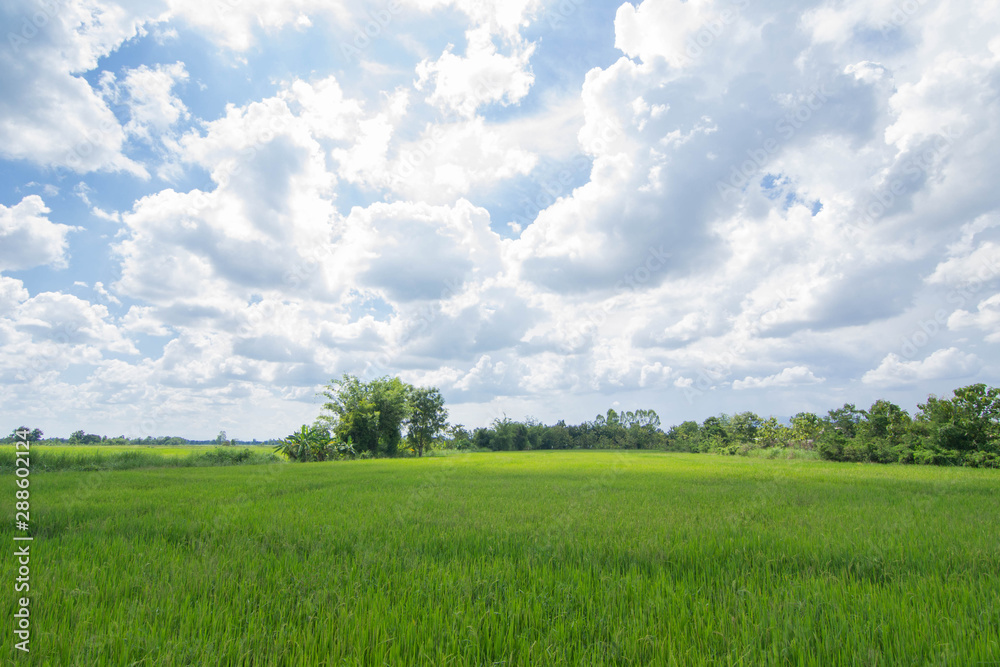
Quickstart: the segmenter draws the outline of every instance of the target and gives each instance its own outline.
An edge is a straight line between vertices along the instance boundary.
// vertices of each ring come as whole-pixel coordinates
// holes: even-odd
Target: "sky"
[[[657,410],[664,425],[746,410],[783,417],[887,398],[913,413],[926,396],[1000,378],[1000,4],[995,0],[647,0],[631,3],[578,0],[133,0],[4,0],[0,16],[0,431],[24,424],[61,438],[78,429],[107,435],[280,438],[320,415],[322,386],[347,372],[367,380],[388,375],[443,391],[453,422],[476,428],[503,416],[578,423],[613,408]]]

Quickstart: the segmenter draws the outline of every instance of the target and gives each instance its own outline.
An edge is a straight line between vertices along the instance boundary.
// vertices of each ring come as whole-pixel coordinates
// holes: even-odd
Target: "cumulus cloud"
[[[737,19],[740,10],[750,3],[740,0],[726,5],[710,0],[669,0],[659,1],[645,0],[637,6],[627,3],[622,4],[617,11],[615,22],[615,46],[630,57],[648,62],[658,57],[663,59],[673,67],[681,68],[691,63],[704,49],[708,47]],[[648,28],[652,25],[657,27],[655,31]],[[697,35],[704,28],[704,35]]]
[[[128,172],[141,177],[149,175],[144,167],[124,155],[125,131],[100,94],[80,74],[95,69],[100,58],[109,54],[126,40],[138,34],[158,2],[140,2],[126,9],[113,3],[97,3],[94,7],[79,3],[54,4],[33,0],[15,0],[4,3],[0,11],[0,23],[13,28],[7,35],[8,48],[0,49],[0,84],[5,92],[0,103],[0,154],[9,159],[25,160],[44,167],[63,167],[82,173],[98,170]]]
[[[926,279],[929,284],[943,284],[953,286],[977,282],[989,282],[1000,277],[1000,244],[990,241],[986,241],[970,252],[961,256],[951,257],[939,263],[932,274]]]
[[[825,378],[817,378],[810,369],[804,366],[795,366],[786,368],[777,374],[761,378],[747,377],[742,380],[733,381],[733,389],[738,390],[771,388],[772,387],[785,387],[823,383]]]
[[[13,207],[0,206],[0,271],[20,270],[45,265],[61,268],[67,267],[67,235],[78,228],[51,222],[47,216],[51,211],[46,206],[42,198],[36,195],[30,195]]]
[[[543,3],[539,0],[405,0],[405,4],[419,8],[425,11],[431,11],[438,8],[451,6],[465,13],[474,25],[486,27],[491,31],[510,37],[517,37],[521,28],[529,25],[533,17],[541,11]]]
[[[144,65],[126,71],[121,83],[117,84],[112,73],[106,71],[103,83],[106,92],[115,102],[128,104],[131,118],[124,128],[126,132],[148,141],[152,137],[166,132],[179,121],[188,117],[189,113],[185,104],[173,92],[174,87],[188,80],[189,76],[184,63],[178,62],[170,65],[158,65],[152,68]]]
[[[979,302],[975,313],[961,309],[954,311],[949,317],[947,323],[949,328],[953,330],[971,329],[978,329],[986,334],[985,341],[993,343],[1000,342],[1000,294],[995,294]]]
[[[412,200],[421,200],[437,204],[449,203],[476,190],[489,190],[510,179],[529,174],[537,163],[537,155],[523,148],[500,128],[492,127],[480,117],[466,121],[432,125],[427,128],[418,139],[400,144],[396,156],[382,179],[397,195]]]
[[[238,2],[224,2],[209,8],[200,0],[166,0],[171,14],[185,24],[200,30],[228,49],[237,52],[245,52],[257,43],[259,33],[273,33],[287,26],[308,27],[311,23],[307,17],[311,15],[327,16],[346,23],[352,15],[345,3],[334,0],[286,0],[282,2],[274,2],[270,0],[242,0]]]
[[[922,381],[966,378],[978,372],[983,366],[983,362],[974,354],[963,352],[954,346],[935,351],[923,360],[907,361],[895,353],[887,354],[878,367],[865,373],[862,379],[863,383],[880,386],[903,386]]]
[[[425,60],[418,65],[416,71],[418,78],[416,84],[417,90],[432,89],[426,100],[433,105],[465,117],[472,117],[481,106],[492,103],[511,104],[517,103],[528,94],[534,80],[529,64],[534,46],[515,44],[511,56],[504,56],[499,53],[488,28],[482,27],[466,32],[467,48],[464,56],[454,55],[451,45],[436,61]]]

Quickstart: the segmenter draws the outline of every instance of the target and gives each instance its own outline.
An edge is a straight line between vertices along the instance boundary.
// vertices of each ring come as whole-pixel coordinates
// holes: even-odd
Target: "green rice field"
[[[239,463],[259,463],[271,461],[284,460],[283,456],[276,455],[270,446],[223,447],[219,446],[149,446],[123,445],[41,445],[35,444],[31,446],[32,468],[37,471],[70,470],[80,471],[115,470],[161,467],[184,467],[214,465],[231,465]],[[12,472],[15,466],[15,445],[0,445],[0,471]]]
[[[31,653],[25,656],[6,643],[3,658],[13,665],[1000,665],[1000,476],[996,471],[922,466],[887,466],[643,452],[571,452],[477,453],[391,460],[31,474]],[[3,538],[13,550],[14,475],[5,472]],[[4,583],[16,577],[14,558],[3,559]],[[8,587],[6,617],[11,619],[17,602]]]
[[[44,454],[65,454],[78,455],[101,454],[111,454],[134,451],[158,454],[169,457],[177,457],[203,453],[217,447],[217,445],[192,445],[182,446],[160,445],[44,445],[33,444],[31,448],[33,452]],[[256,445],[238,445],[235,449],[248,448],[255,451],[272,451],[271,447]],[[0,444],[0,452],[15,452],[15,444]]]

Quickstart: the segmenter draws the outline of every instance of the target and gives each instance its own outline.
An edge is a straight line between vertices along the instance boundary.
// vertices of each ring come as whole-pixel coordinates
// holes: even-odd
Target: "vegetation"
[[[383,377],[366,383],[349,374],[327,385],[323,412],[313,425],[305,425],[283,440],[268,444],[294,462],[395,456],[410,452],[420,456],[436,447],[464,451],[508,451],[582,449],[649,449],[678,452],[727,454],[771,458],[821,458],[833,461],[945,465],[1000,468],[1000,390],[980,383],[957,389],[949,399],[930,396],[913,417],[890,401],[876,400],[866,411],[850,403],[831,410],[824,416],[802,411],[785,423],[772,416],[765,419],[751,411],[707,417],[703,422],[686,421],[663,432],[658,414],[654,410],[618,411],[612,409],[588,422],[568,426],[563,420],[549,426],[530,418],[520,422],[503,416],[489,426],[470,431],[461,425],[448,425],[444,399],[436,387],[414,387],[397,378]],[[61,443],[74,446],[97,445],[183,445],[189,442],[178,438],[115,439],[77,431],[66,441],[44,439],[40,429],[29,430],[36,444]],[[223,430],[212,443],[235,446]],[[14,442],[14,433],[4,441]]]
[[[32,480],[32,516],[39,561],[31,573],[33,643],[30,664],[159,666],[193,664],[688,665],[995,664],[1000,658],[1000,503],[994,471],[910,466],[848,466],[833,463],[632,452],[536,452],[360,461],[350,465],[314,464],[40,475]],[[11,543],[13,503],[7,503],[0,538]],[[18,561],[3,559],[3,578],[13,582]],[[6,475],[4,493],[13,498],[14,475]],[[17,604],[10,594],[4,598],[8,618]],[[4,659],[19,663],[9,641]]]
[[[303,462],[332,460],[340,458],[352,458],[357,454],[350,441],[343,443],[338,443],[330,437],[329,431],[322,427],[317,425],[311,427],[303,425],[300,431],[292,434],[275,447],[275,451],[284,454],[289,460]]]
[[[30,449],[31,472],[42,472],[60,470],[91,471],[102,470],[122,470],[140,468],[215,466],[227,465],[275,463],[281,460],[266,448],[204,448],[188,447],[174,448],[168,447],[144,448],[100,446],[78,447],[38,445]],[[13,446],[0,447],[0,471],[9,472],[15,468],[16,453]]]
[[[44,438],[41,430],[22,426],[15,429],[8,435],[0,439],[0,444],[10,444],[19,440],[16,434],[21,430],[30,430],[29,442],[50,446],[63,446],[86,447],[98,446],[117,447],[167,447],[174,448],[203,445],[248,446],[272,446],[280,441],[241,441],[224,439],[225,431],[220,432],[219,437],[211,440],[191,440],[174,436],[134,438],[129,438],[123,435],[111,436],[87,433],[83,430],[74,431],[69,438]]]
[[[850,404],[829,411],[825,417],[806,412],[795,414],[786,425],[774,417],[763,418],[752,412],[713,416],[701,422],[687,421],[662,432],[658,415],[651,410],[617,413],[614,409],[590,422],[570,427],[562,421],[550,427],[529,419],[522,423],[505,418],[495,420],[490,427],[476,429],[471,438],[473,447],[498,451],[545,449],[658,449],[678,452],[750,455],[761,451],[771,458],[784,451],[789,458],[811,458],[813,454],[831,461],[957,465],[1000,468],[1000,390],[977,384],[955,390],[952,398],[930,397],[912,419],[906,411],[889,401],[877,400],[867,411]]]
[[[398,378],[379,378],[366,383],[346,373],[340,380],[330,382],[323,394],[328,400],[324,405],[324,412],[314,425],[304,425],[274,448],[292,460],[306,462],[345,458],[391,457],[398,455],[403,441],[420,457],[447,428],[447,414],[443,397],[437,388],[416,387],[403,382]]]

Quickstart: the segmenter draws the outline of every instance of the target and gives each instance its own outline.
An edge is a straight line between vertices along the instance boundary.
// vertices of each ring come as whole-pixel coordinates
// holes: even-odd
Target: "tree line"
[[[660,449],[666,451],[745,455],[760,449],[793,449],[815,451],[820,458],[833,461],[929,464],[1000,468],[1000,389],[976,384],[954,390],[950,398],[929,397],[913,416],[893,402],[879,399],[865,410],[848,403],[823,415],[801,411],[784,424],[774,417],[764,418],[751,411],[707,417],[703,422],[686,421],[664,432],[659,427],[659,418],[653,410],[619,413],[611,410],[592,421],[569,427],[563,421],[549,427],[530,420],[519,423],[505,418],[495,420],[491,427],[476,429],[468,439],[471,447],[493,450],[544,449]]]
[[[682,452],[747,455],[756,450],[803,450],[830,461],[931,464],[1000,468],[1000,390],[980,383],[956,389],[950,398],[929,397],[912,416],[891,401],[878,400],[865,410],[849,402],[822,415],[802,411],[785,422],[749,411],[708,417],[701,422],[686,421],[663,431],[658,413],[650,409],[620,412],[612,409],[590,421],[568,426],[563,420],[549,426],[529,417],[519,422],[504,415],[488,426],[470,430],[459,424],[449,425],[444,400],[438,388],[416,387],[389,376],[365,383],[348,374],[326,386],[324,412],[315,423],[288,437],[278,448],[297,461],[423,453],[433,447],[463,450],[502,451],[577,449],[643,449]]]
[[[1000,468],[1000,390],[981,383],[955,389],[951,398],[929,396],[912,416],[895,403],[880,399],[864,410],[849,402],[822,415],[802,411],[784,422],[749,411],[708,417],[701,422],[685,421],[664,431],[656,411],[649,409],[620,412],[612,409],[590,421],[568,426],[563,420],[549,426],[529,417],[519,422],[504,415],[488,426],[470,430],[459,424],[448,424],[444,398],[438,388],[412,386],[393,376],[364,382],[348,373],[325,386],[323,408],[318,420],[283,439],[264,442],[294,461],[317,461],[348,458],[390,457],[409,454],[420,456],[434,448],[481,451],[508,451],[578,449],[631,449],[747,455],[757,450],[800,450],[830,461],[926,464]],[[27,430],[30,441],[57,444],[146,445],[233,444],[222,431],[214,441],[192,441],[177,437],[145,438],[108,437],[76,431],[68,439],[46,438],[40,428],[19,427],[2,441],[14,442],[18,431]]]
[[[226,434],[223,430],[215,440],[192,440],[176,436],[164,436],[156,437],[150,436],[129,438],[124,435],[114,436],[101,435],[78,430],[72,433],[68,438],[46,437],[41,429],[19,426],[8,435],[0,439],[0,443],[10,444],[20,440],[18,433],[28,431],[27,442],[45,445],[64,445],[77,446],[90,445],[113,446],[174,446],[209,445],[213,444],[230,446],[249,445],[274,446],[282,441],[274,439],[261,442],[257,440],[247,441],[220,439]]]

